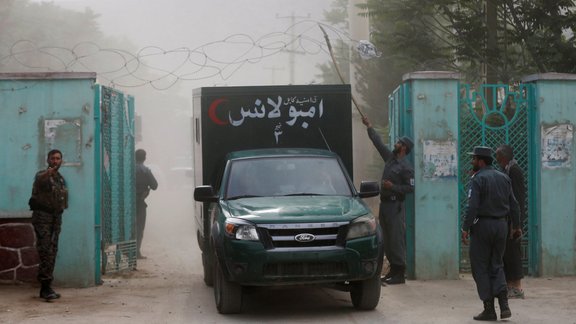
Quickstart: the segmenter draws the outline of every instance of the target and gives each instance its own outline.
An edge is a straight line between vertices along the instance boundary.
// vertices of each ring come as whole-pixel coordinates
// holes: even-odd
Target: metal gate
[[[100,106],[100,122],[95,123],[100,127],[101,143],[95,143],[101,148],[97,163],[96,169],[99,174],[101,188],[97,191],[101,194],[100,202],[101,228],[101,243],[100,247],[102,274],[136,268],[135,202],[134,177],[134,98],[111,88],[100,86],[99,96]]]
[[[523,255],[523,265],[525,272],[533,274],[535,270],[535,254],[530,247],[533,234],[529,229],[528,223],[532,223],[534,207],[528,203],[532,201],[532,184],[530,180],[531,160],[533,144],[532,127],[534,111],[533,84],[521,84],[509,85],[501,84],[491,85],[485,84],[474,90],[470,85],[460,85],[459,92],[459,133],[458,140],[459,190],[460,224],[465,216],[467,201],[466,193],[469,186],[472,166],[470,157],[467,153],[472,151],[475,146],[481,145],[496,148],[502,144],[510,144],[514,150],[514,157],[524,172],[525,183],[527,190],[525,205],[527,216],[522,228],[524,233],[521,244]],[[460,271],[465,272],[470,271],[468,246],[460,245]]]
[[[413,121],[411,99],[411,83],[407,82],[401,84],[389,97],[389,143],[391,144],[396,142],[399,137],[408,136],[414,139],[413,132]],[[409,278],[415,278],[415,219],[414,198],[414,194],[407,194],[405,202],[406,244],[406,271]],[[409,154],[407,157],[412,165],[414,165],[414,154]]]

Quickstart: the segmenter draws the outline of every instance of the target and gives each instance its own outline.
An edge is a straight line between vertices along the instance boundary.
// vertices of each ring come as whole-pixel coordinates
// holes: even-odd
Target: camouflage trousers
[[[32,220],[36,236],[36,247],[40,262],[37,277],[40,282],[51,282],[53,279],[53,274],[58,247],[58,240],[61,229],[62,213],[48,213],[41,211],[33,211]]]

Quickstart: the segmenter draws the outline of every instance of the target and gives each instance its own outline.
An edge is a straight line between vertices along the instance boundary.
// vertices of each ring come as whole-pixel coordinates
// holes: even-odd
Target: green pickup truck
[[[286,285],[321,285],[349,291],[354,307],[365,310],[376,308],[380,298],[380,272],[383,257],[381,229],[362,198],[379,195],[377,182],[361,182],[357,192],[353,179],[353,158],[351,90],[349,85],[292,85],[284,86],[210,87],[195,89],[193,93],[193,137],[195,222],[198,245],[201,250],[205,284],[214,287],[216,305],[219,313],[236,313],[241,311],[244,288]]]
[[[217,186],[208,185],[195,187],[194,199],[209,204],[210,234],[209,246],[203,246],[205,279],[209,285],[213,282],[217,308],[220,313],[236,313],[241,311],[242,301],[243,286],[260,286],[321,284],[349,291],[354,308],[365,310],[376,308],[380,298],[380,272],[382,264],[382,240],[380,227],[362,198],[378,195],[379,191],[377,182],[362,182],[360,193],[356,191],[341,161],[336,154],[325,150],[311,149],[278,149],[243,150],[228,154],[223,167],[217,171]]]

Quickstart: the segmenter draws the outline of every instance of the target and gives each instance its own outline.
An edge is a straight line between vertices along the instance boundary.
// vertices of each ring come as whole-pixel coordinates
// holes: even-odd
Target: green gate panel
[[[101,106],[100,119],[102,137],[101,146],[101,208],[102,242],[101,246],[102,272],[106,273],[132,269],[136,268],[136,256],[134,166],[134,99],[112,88],[101,86],[100,91]]]
[[[529,118],[534,109],[532,100],[533,86],[529,84],[506,85],[502,84],[484,84],[475,89],[471,85],[461,84],[459,91],[459,142],[458,146],[459,158],[459,190],[460,224],[465,216],[467,201],[467,191],[469,187],[472,171],[471,158],[468,154],[476,146],[489,146],[495,151],[498,146],[505,144],[511,145],[514,150],[514,157],[524,172],[527,191],[525,204],[527,217],[523,224],[524,235],[522,239],[523,265],[526,273],[532,273],[529,261],[531,255],[529,247],[532,233],[528,224],[536,222],[531,217],[535,212],[529,203],[533,195],[533,184],[528,181],[530,172],[533,166],[530,159],[531,137],[529,131]],[[461,246],[460,257],[460,267],[462,272],[469,272],[470,268],[468,252],[468,246]],[[495,167],[499,167],[494,160]]]

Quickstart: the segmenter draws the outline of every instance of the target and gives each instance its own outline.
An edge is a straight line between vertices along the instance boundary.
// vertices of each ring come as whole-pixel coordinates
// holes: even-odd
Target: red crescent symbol
[[[220,125],[227,125],[229,121],[224,121],[218,118],[216,114],[216,110],[219,105],[223,102],[229,101],[228,100],[220,98],[213,101],[210,105],[208,111],[208,115],[209,117],[215,124]]]

